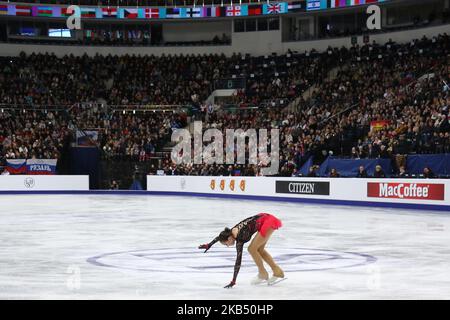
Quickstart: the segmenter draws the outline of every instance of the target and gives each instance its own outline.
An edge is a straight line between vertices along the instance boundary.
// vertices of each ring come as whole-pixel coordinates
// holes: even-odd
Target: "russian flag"
[[[26,165],[26,159],[7,159],[6,162],[6,167],[7,171],[11,174],[21,174],[25,173],[27,168]]]

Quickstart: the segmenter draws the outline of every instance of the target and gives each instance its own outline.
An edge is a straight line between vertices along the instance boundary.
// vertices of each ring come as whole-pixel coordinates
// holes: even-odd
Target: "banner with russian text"
[[[28,159],[26,163],[26,169],[28,175],[52,175],[56,174],[56,169],[57,159]]]

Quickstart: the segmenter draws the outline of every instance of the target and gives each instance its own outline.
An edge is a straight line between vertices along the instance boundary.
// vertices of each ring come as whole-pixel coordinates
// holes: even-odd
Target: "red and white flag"
[[[146,8],[145,11],[145,18],[149,19],[154,18],[159,18],[159,8]]]
[[[31,7],[29,6],[24,6],[16,5],[16,15],[19,16],[31,16]]]

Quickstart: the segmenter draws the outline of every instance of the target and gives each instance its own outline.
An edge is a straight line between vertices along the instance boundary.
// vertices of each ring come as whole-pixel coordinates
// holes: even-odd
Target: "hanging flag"
[[[227,7],[225,6],[221,7],[216,7],[216,17],[223,17],[227,16]]]
[[[81,7],[81,17],[84,18],[95,18],[96,16],[96,8],[91,8]]]
[[[307,0],[307,11],[315,10],[326,9],[327,7],[327,0]]]
[[[16,16],[31,16],[32,12],[31,11],[31,7],[29,6],[22,6],[16,5],[15,8]]]
[[[124,18],[129,19],[134,19],[138,18],[138,9],[132,9],[126,8],[128,9],[124,9]]]
[[[186,10],[186,16],[184,17],[192,18],[196,17],[200,17],[202,16],[202,12],[201,8],[197,7],[198,8],[185,8]]]
[[[241,6],[227,6],[226,9],[226,16],[241,16]]]
[[[172,18],[172,19],[176,18],[180,18],[180,9],[178,8],[166,8],[166,12],[165,17],[168,18]]]
[[[145,18],[148,19],[155,18],[159,18],[159,8],[146,8],[145,11]]]
[[[201,15],[203,17],[216,17],[218,7],[212,6],[214,7],[202,7],[201,12],[202,12]]]
[[[53,15],[53,11],[52,7],[37,7],[37,16],[42,16],[51,17]]]
[[[0,15],[7,15],[8,13],[8,6],[6,5],[0,5]]]
[[[102,14],[103,18],[113,18],[117,17],[118,13],[118,11],[116,7],[112,8],[112,7],[108,8],[102,8]]]
[[[70,16],[75,13],[75,11],[71,11],[73,12],[69,14],[67,11],[67,8],[61,8],[61,15],[62,17],[66,17]]]
[[[306,1],[295,1],[288,4],[288,12],[295,12],[306,11]]]
[[[248,13],[248,17],[249,16],[261,15],[262,13],[262,5],[248,5],[247,9]]]
[[[276,3],[270,4],[270,3],[268,4],[263,4],[263,14],[275,14],[286,13],[287,11],[287,3]]]

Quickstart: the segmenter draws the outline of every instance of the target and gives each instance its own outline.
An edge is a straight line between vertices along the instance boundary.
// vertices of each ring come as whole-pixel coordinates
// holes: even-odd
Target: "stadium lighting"
[[[127,113],[125,112],[127,111],[123,110],[123,114]]]
[[[136,114],[136,110],[133,110],[133,114]]]

